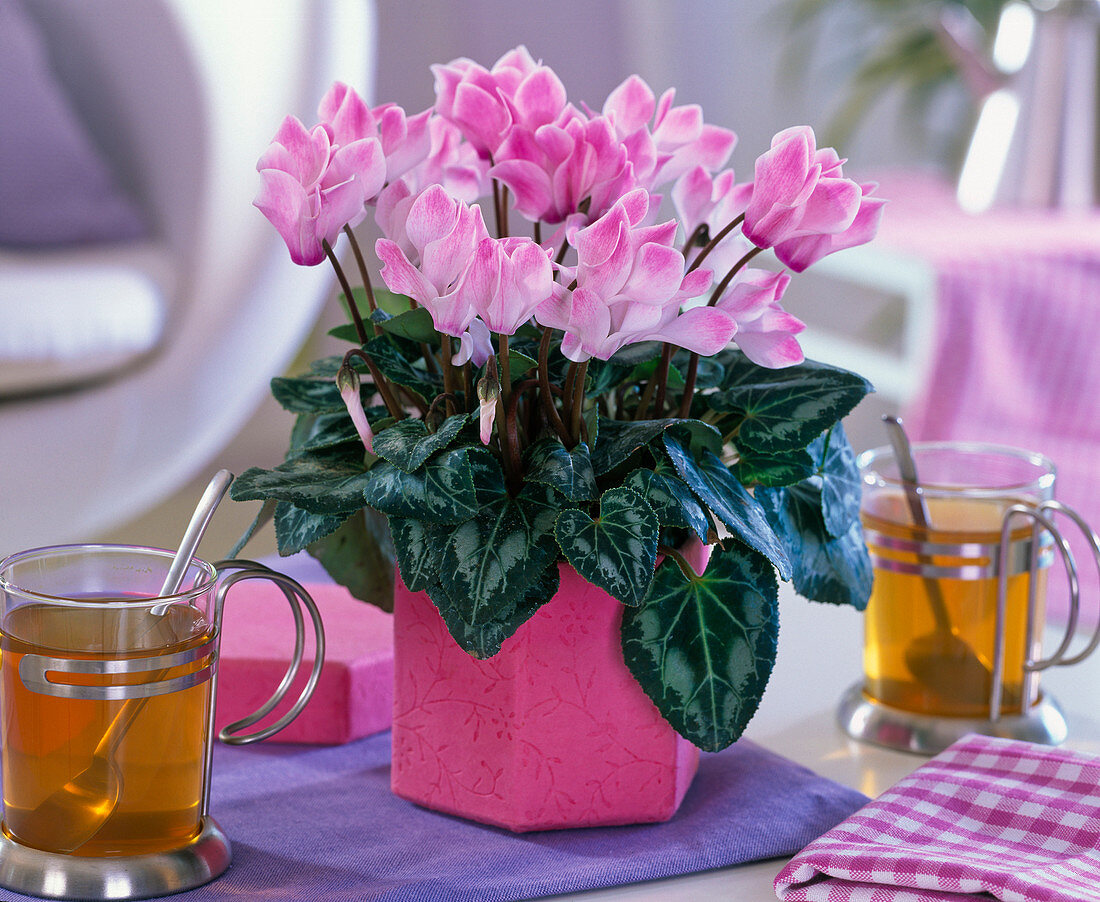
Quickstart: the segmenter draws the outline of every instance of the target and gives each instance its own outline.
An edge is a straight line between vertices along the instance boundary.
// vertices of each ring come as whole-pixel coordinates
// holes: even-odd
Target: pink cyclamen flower
[[[813,131],[807,125],[783,130],[773,138],[771,148],[756,160],[752,194],[745,212],[743,232],[756,246],[767,248],[795,238],[841,233],[851,226],[860,207],[862,192],[858,184],[842,175],[842,161],[832,148],[817,150]]]
[[[437,332],[460,338],[467,330],[475,315],[473,307],[459,296],[460,283],[481,240],[488,237],[480,209],[477,205],[471,207],[452,197],[440,186],[434,185],[422,192],[410,207],[405,229],[410,246],[416,250],[419,263],[414,265],[404,251],[392,240],[383,238],[376,241],[376,252],[384,265],[380,275],[390,290],[411,297],[429,310]]]
[[[360,396],[360,380],[356,371],[350,366],[342,366],[336,375],[336,383],[347,411],[365,448],[368,452],[373,453],[373,433],[368,421]]]
[[[713,177],[702,166],[690,170],[677,180],[671,193],[673,203],[685,232],[685,238],[694,234],[700,226],[707,226],[706,241],[716,237],[739,216],[744,213],[752,191],[752,183],[738,184],[732,169],[725,170]],[[755,246],[745,238],[738,229],[734,229],[706,256],[705,265],[721,276]],[[693,261],[702,248],[695,243],[688,251],[688,260]]]
[[[632,75],[614,89],[605,102],[603,112],[613,123],[617,134],[628,146],[638,182],[651,190],[676,179],[693,167],[701,166],[708,171],[716,171],[726,164],[737,140],[735,132],[704,123],[701,107],[695,105],[673,106],[675,90],[670,88],[657,100],[651,88],[640,76]]]
[[[796,272],[801,272],[823,257],[840,250],[864,244],[872,240],[877,232],[886,200],[873,195],[877,183],[867,183],[860,186],[861,199],[858,211],[851,225],[841,232],[793,238],[776,245],[773,250],[779,260]]]
[[[509,237],[502,239],[486,238],[480,242],[458,293],[460,300],[472,306],[489,330],[498,334],[513,335],[520,326],[532,317],[536,308],[550,297],[553,289],[553,269],[547,252],[528,237]]]
[[[515,209],[527,219],[552,224],[565,223],[568,235],[604,215],[618,199],[636,186],[633,168],[624,145],[615,134],[610,122],[604,116],[589,120],[570,106],[556,122],[533,131],[515,128],[500,148],[497,160],[489,174],[509,187],[515,198]]]
[[[764,367],[779,368],[801,363],[805,357],[795,336],[805,328],[804,323],[782,309],[779,302],[790,281],[788,273],[749,268],[742,271],[717,302],[716,307],[730,316],[737,326],[733,339],[750,360]]]
[[[274,139],[257,163],[262,185],[253,203],[273,224],[286,243],[293,261],[301,265],[316,265],[325,258],[323,243],[333,244],[344,225],[356,225],[365,216],[365,200],[376,194],[385,180],[385,163],[380,142],[375,138],[362,139],[343,146],[334,143],[327,127],[320,124],[310,131],[295,117],[287,116]]]
[[[708,356],[726,346],[737,327],[727,313],[714,307],[697,307],[681,312],[682,303],[705,293],[711,284],[712,271],[701,269],[685,275],[685,259],[672,244],[676,233],[676,222],[653,226],[641,226],[648,213],[649,199],[645,189],[635,189],[619,201],[603,218],[575,234],[579,265],[573,270],[562,268],[566,276],[574,275],[578,286],[570,292],[559,285],[552,298],[538,307],[535,318],[542,324],[565,331],[561,352],[571,360],[607,359],[626,344],[658,339]]]
[[[385,182],[392,182],[427,157],[430,147],[429,120],[431,109],[410,117],[401,107],[391,103],[371,109],[357,92],[342,82],[335,82],[320,102],[318,112],[322,122],[328,126],[335,143],[344,146],[365,138],[379,138],[386,163]],[[375,195],[368,195],[367,200],[372,200]]]
[[[520,46],[501,57],[490,70],[468,59],[462,58],[431,68],[435,77],[436,111],[459,127],[473,146],[484,156],[494,155],[510,131],[517,126],[533,130],[556,119],[566,104],[566,92],[563,84],[552,70],[533,59],[525,47]]]

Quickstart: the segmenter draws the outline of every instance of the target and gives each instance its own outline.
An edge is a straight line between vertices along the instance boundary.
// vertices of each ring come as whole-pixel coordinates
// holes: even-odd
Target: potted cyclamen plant
[[[421,804],[518,830],[661,820],[672,816],[694,773],[699,749],[718,750],[736,741],[759,703],[776,656],[777,574],[807,598],[863,608],[870,592],[870,571],[858,518],[859,480],[841,421],[872,387],[858,375],[804,359],[795,335],[804,327],[779,305],[790,275],[748,266],[764,248],[796,273],[832,251],[868,241],[876,229],[883,201],[842,174],[842,161],[805,127],[781,131],[755,165],[754,180],[740,184],[726,165],[736,137],[631,76],[611,93],[600,112],[570,104],[560,78],[519,47],[487,69],[466,59],[435,67],[436,103],[414,117],[392,104],[370,109],[351,88],[337,83],[323,100],[313,129],[288,116],[259,163],[262,185],[256,204],[282,234],[296,263],[334,265],[353,322],[333,332],[353,345],[346,354],[317,361],[306,376],[273,380],[274,396],[298,417],[285,462],[271,470],[249,469],[232,487],[237,500],[267,499],[282,555],[307,549],[359,598],[395,609],[395,700],[392,777],[395,792]],[[370,212],[383,236],[374,245],[386,289],[373,285],[353,230]],[[363,285],[353,288],[332,248],[346,233]],[[662,218],[658,192],[668,190],[676,218]],[[397,556],[396,589],[387,555]]]

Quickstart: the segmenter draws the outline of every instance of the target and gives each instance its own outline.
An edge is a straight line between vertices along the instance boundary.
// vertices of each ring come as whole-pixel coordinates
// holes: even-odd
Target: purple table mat
[[[392,902],[502,902],[663,878],[778,856],[788,857],[867,803],[866,797],[744,740],[719,754],[703,754],[696,778],[675,818],[664,824],[517,834],[432,812],[393,796],[389,789],[390,734],[384,733],[342,746],[327,747],[263,744],[247,748],[215,746],[212,814],[231,838],[235,860],[227,873],[213,883],[170,898],[183,902],[239,899]],[[0,890],[4,902],[33,898]]]

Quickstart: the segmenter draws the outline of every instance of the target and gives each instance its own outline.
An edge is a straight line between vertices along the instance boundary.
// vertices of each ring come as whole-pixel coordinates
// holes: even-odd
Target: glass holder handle
[[[1100,539],[1077,512],[1061,502],[1049,500],[1035,506],[1023,504],[1012,505],[1003,515],[997,567],[998,580],[993,663],[990,697],[990,722],[1000,720],[1004,682],[1008,579],[1009,573],[1008,559],[1010,538],[1014,519],[1022,517],[1032,520],[1033,529],[1023,669],[1024,673],[1021,702],[1024,711],[1038,700],[1037,681],[1039,672],[1055,666],[1068,666],[1084,660],[1100,645],[1100,618],[1085,648],[1072,656],[1068,655],[1070,646],[1077,634],[1080,617],[1080,583],[1077,565],[1067,540],[1054,521],[1053,514],[1061,514],[1071,519],[1088,541],[1095,565],[1100,574]],[[1051,535],[1061,554],[1070,590],[1070,603],[1065,631],[1056,651],[1046,658],[1032,656],[1037,645],[1036,584],[1040,536],[1044,530]]]

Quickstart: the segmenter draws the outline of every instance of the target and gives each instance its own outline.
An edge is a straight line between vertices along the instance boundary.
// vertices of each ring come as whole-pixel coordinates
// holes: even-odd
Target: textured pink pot
[[[570,827],[616,825],[665,821],[675,813],[697,769],[698,750],[669,727],[625,667],[620,645],[621,604],[562,564],[559,592],[511,637],[493,659],[479,661],[467,655],[453,640],[427,594],[409,592],[398,579],[395,595],[395,688],[391,785],[395,794],[426,807],[519,832]]]

